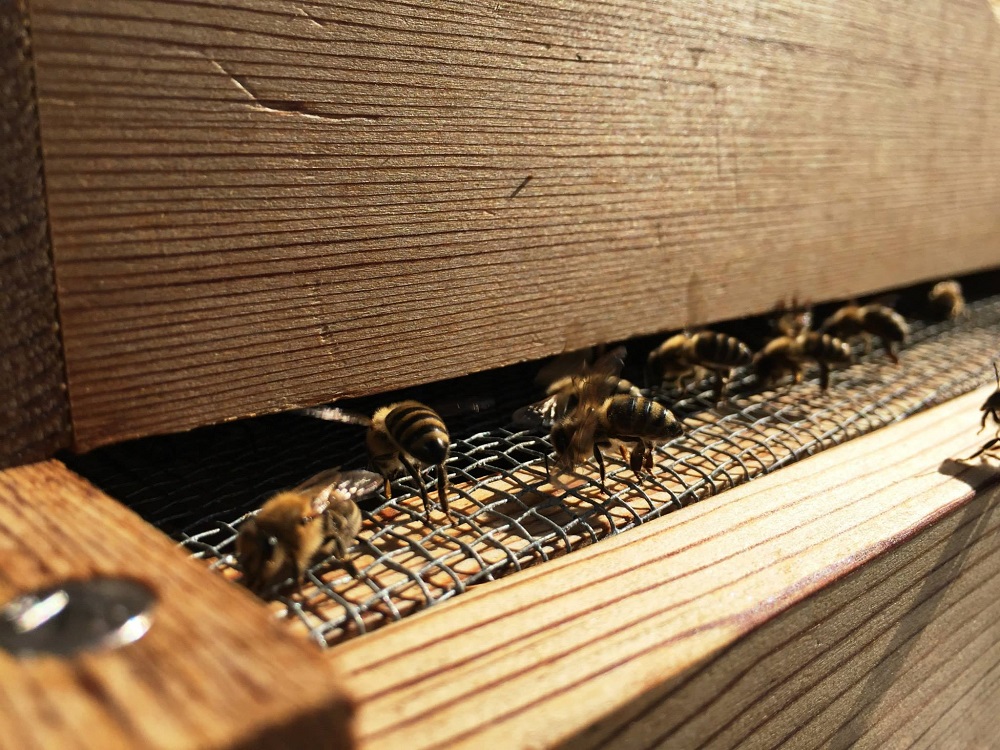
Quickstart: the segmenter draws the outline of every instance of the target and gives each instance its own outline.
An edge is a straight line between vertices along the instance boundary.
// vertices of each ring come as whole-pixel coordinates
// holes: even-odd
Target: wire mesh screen
[[[452,423],[453,444],[448,464],[453,521],[436,509],[428,520],[418,490],[408,478],[393,482],[393,499],[380,497],[362,504],[364,524],[352,553],[356,576],[334,559],[319,561],[307,571],[303,591],[279,596],[270,606],[322,644],[334,644],[458,595],[470,587],[554,558],[906,417],[992,380],[1000,333],[1000,296],[970,304],[967,316],[954,323],[913,324],[911,343],[903,350],[899,367],[889,363],[883,351],[859,352],[857,364],[835,373],[830,391],[821,392],[815,379],[761,391],[749,373],[737,372],[724,405],[716,407],[707,382],[680,392],[655,393],[684,422],[685,434],[657,450],[655,473],[638,480],[625,462],[607,453],[607,481],[602,485],[592,464],[550,480],[543,459],[551,449],[543,432],[496,426],[476,431],[476,419]],[[186,549],[226,576],[239,577],[230,559],[240,523],[274,490],[296,484],[311,473],[337,464],[355,468],[366,464],[361,429],[286,415],[186,435],[180,463],[176,445],[158,438],[75,462],[74,467],[175,535]],[[509,415],[525,394],[511,391],[499,399],[499,411]],[[220,429],[239,436],[222,451],[230,463],[219,458]],[[531,377],[519,369],[503,374],[504,382]],[[969,414],[970,430],[977,429],[978,414]]]

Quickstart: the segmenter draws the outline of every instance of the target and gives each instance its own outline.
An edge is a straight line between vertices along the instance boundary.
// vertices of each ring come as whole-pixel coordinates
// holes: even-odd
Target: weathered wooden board
[[[563,747],[582,748],[815,747],[941,746],[945,739],[965,745],[995,738],[993,709],[1000,667],[1000,555],[996,544],[1000,526],[1000,470],[991,465],[965,465],[950,460],[978,448],[977,408],[988,391],[979,391],[584,550],[493,584],[331,651],[359,696],[358,730],[361,747]]]
[[[39,657],[19,661],[0,649],[0,746],[15,748],[227,748],[348,747],[351,709],[336,671],[322,659],[316,646],[289,634],[249,595],[185,557],[167,538],[55,461],[0,472],[0,604],[19,594],[65,581],[99,576],[128,577],[148,584],[158,597],[151,629],[142,640],[117,650],[81,654],[71,658]]]
[[[69,404],[65,386],[61,347],[58,335],[54,281],[49,241],[42,170],[42,159],[25,2],[9,0],[0,4],[0,192],[0,468],[48,457],[57,449],[69,445]]]
[[[679,0],[600,3],[593,0],[500,0],[482,5],[452,2],[290,3],[280,0],[31,0],[43,142],[71,399],[78,447],[441,378],[622,336],[760,312],[786,296],[829,299],[998,264],[1000,260],[1000,31],[988,4],[978,0],[848,0],[691,3]]]

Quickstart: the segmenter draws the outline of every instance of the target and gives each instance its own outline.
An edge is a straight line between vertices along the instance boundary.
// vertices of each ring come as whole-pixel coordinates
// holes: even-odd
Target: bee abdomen
[[[619,394],[610,399],[606,410],[608,423],[613,427],[615,432],[634,437],[658,440],[664,440],[679,436],[683,432],[683,428],[670,411],[657,402],[643,397],[627,394]]]
[[[748,365],[752,359],[752,353],[748,346],[735,337],[708,331],[697,333],[691,340],[691,346],[697,361],[705,367],[721,367],[730,368]]]
[[[814,332],[810,332],[802,335],[800,339],[803,353],[807,356],[814,359],[832,363],[841,363],[851,361],[851,348],[844,342],[830,334]]]
[[[898,313],[890,308],[879,305],[875,305],[864,308],[862,315],[864,326],[870,332],[890,341],[904,342],[909,329],[904,318]]]
[[[385,418],[386,429],[397,443],[408,453],[421,462],[431,464],[440,464],[447,458],[450,441],[446,426],[440,416],[430,408],[414,401],[408,401],[400,404],[390,411]]]

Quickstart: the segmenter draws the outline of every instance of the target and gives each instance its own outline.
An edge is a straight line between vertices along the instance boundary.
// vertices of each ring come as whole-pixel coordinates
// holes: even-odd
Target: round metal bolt
[[[125,579],[96,579],[87,581],[74,581],[18,597],[0,608],[0,647],[20,658],[44,654],[67,656],[83,650],[114,649],[136,641],[149,630],[152,620],[150,609],[155,601],[154,592],[140,583]]]

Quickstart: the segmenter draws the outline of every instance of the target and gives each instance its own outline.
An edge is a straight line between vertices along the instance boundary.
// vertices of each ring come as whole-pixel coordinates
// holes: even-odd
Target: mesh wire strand
[[[1000,325],[1000,296],[970,305],[968,316],[956,323],[915,324],[900,367],[889,364],[882,350],[859,354],[857,365],[834,373],[831,389],[823,394],[814,380],[760,392],[747,372],[739,373],[730,385],[728,402],[716,409],[706,383],[686,392],[659,394],[685,424],[685,434],[656,451],[656,474],[637,480],[619,456],[606,454],[608,480],[603,488],[590,464],[555,482],[547,478],[542,459],[551,448],[541,432],[498,427],[454,439],[448,466],[454,524],[436,509],[427,520],[417,490],[407,478],[393,483],[393,497],[363,508],[364,525],[351,555],[361,575],[354,577],[335,559],[319,561],[308,570],[303,595],[278,596],[270,605],[324,646],[358,635],[459,594],[470,587],[553,558],[768,473],[804,457],[872,431],[992,381]],[[203,530],[179,533],[182,546],[228,577],[238,577],[229,560],[239,525],[248,515],[229,510]],[[357,445],[344,464],[364,464]],[[970,430],[977,429],[978,414],[969,414]]]

